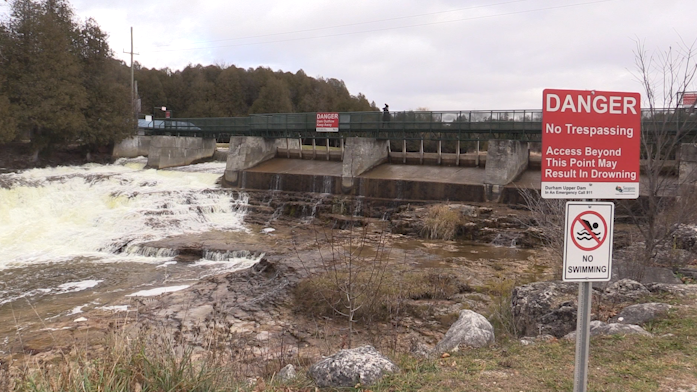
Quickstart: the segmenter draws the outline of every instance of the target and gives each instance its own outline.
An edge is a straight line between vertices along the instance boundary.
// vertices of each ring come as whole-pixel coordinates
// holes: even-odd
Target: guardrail
[[[139,127],[145,130],[147,134],[204,137],[213,137],[221,141],[233,136],[258,136],[270,138],[317,138],[340,139],[350,137],[367,137],[396,140],[483,141],[494,139],[507,139],[527,141],[540,141],[542,130],[542,110],[521,110],[491,111],[412,111],[392,112],[387,115],[381,112],[339,112],[339,132],[316,132],[316,113],[253,114],[247,117],[157,119],[151,122],[139,121]],[[654,126],[662,126],[667,120],[669,128],[679,129],[680,122],[689,121],[693,130],[697,130],[697,118],[694,113],[686,111],[677,115],[672,111],[662,110],[652,113],[647,110],[642,110],[642,127],[644,131]],[[690,142],[694,142],[695,132],[691,132]]]

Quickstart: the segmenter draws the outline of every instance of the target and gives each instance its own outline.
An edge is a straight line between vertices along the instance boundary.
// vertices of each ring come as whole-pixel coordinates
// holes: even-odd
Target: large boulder
[[[449,329],[443,339],[438,343],[434,349],[435,353],[440,353],[452,351],[457,351],[460,346],[477,348],[488,346],[494,342],[494,331],[492,326],[484,316],[470,310],[462,310],[458,319]]]
[[[642,297],[650,294],[650,291],[642,284],[634,280],[628,279],[622,279],[611,284],[604,290],[603,296],[616,302],[634,301]]]
[[[646,286],[649,291],[657,294],[666,293],[677,296],[684,296],[697,295],[697,285],[677,284],[671,284],[653,283]]]
[[[511,302],[513,316],[520,334],[524,336],[552,335],[558,338],[567,334],[576,328],[576,307],[575,302],[578,295],[578,284],[558,282],[537,282],[518,287],[513,290]]]
[[[364,386],[371,385],[375,383],[387,373],[391,373],[399,371],[396,365],[370,345],[367,345],[359,348],[343,350],[312,365],[308,371],[308,375],[312,378],[319,387],[353,387],[359,383]]]
[[[638,325],[614,323],[607,323],[596,320],[590,322],[590,336],[609,335],[625,335],[636,334],[644,336],[652,336],[651,334]],[[576,337],[576,330],[564,336],[564,339],[575,341]]]
[[[626,307],[616,316],[608,320],[612,323],[631,324],[641,325],[657,317],[667,313],[671,306],[664,303],[645,303],[641,304],[631,305]]]

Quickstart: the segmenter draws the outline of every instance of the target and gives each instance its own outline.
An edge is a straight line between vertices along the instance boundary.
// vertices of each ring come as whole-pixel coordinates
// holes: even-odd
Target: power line
[[[472,6],[463,8],[427,13],[417,14],[405,16],[388,18],[369,21],[344,24],[322,27],[298,30],[284,32],[264,34],[223,39],[204,41],[207,42],[219,42],[258,38],[263,38],[267,37],[300,33],[333,29],[362,25],[386,22],[398,20],[411,19],[426,16],[430,16],[476,9],[480,8],[484,8],[523,2],[530,1],[532,0],[513,0],[492,4]],[[168,45],[158,45],[161,46],[170,46]]]
[[[507,16],[550,10],[567,8],[609,2],[618,0],[596,0],[578,3],[554,6],[519,11],[515,11],[491,15],[479,16],[442,21],[430,22],[401,26],[342,33],[329,34],[311,37],[305,37],[250,43],[244,43],[203,47],[172,49],[151,51],[151,53],[157,53],[185,51],[211,49],[259,45],[290,42],[352,35],[404,29],[442,24],[493,18]],[[277,33],[264,36],[280,35],[292,33]],[[326,29],[328,28],[319,28],[317,29],[310,29],[307,31]],[[363,22],[367,24],[373,22]],[[219,42],[217,41],[207,41],[210,42]]]

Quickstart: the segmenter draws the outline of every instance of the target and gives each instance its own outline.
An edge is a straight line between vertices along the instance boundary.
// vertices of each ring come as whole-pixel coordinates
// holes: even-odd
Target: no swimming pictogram
[[[607,238],[608,232],[608,226],[603,216],[598,212],[590,210],[582,212],[575,217],[571,225],[570,235],[573,242],[579,250],[586,251],[592,251],[600,248]]]
[[[608,202],[566,202],[564,241],[564,270],[562,277],[564,281],[608,281],[611,277],[614,210],[614,203]]]

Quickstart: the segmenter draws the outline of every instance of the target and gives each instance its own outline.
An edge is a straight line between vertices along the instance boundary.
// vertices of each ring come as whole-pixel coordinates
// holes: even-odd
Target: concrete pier
[[[240,173],[270,159],[275,157],[279,148],[283,148],[290,149],[294,146],[301,147],[299,141],[294,139],[269,139],[261,137],[240,136],[230,137],[229,149],[224,177],[225,182],[232,186],[239,186]]]
[[[125,139],[114,145],[112,156],[115,158],[134,158],[140,156],[148,156],[150,146],[151,136],[136,136]]]
[[[487,157],[484,182],[486,189],[486,196],[488,201],[498,201],[502,193],[504,187],[512,182],[522,173],[528,168],[529,154],[528,143],[514,140],[490,140],[488,144]]]
[[[148,162],[146,166],[159,169],[187,165],[203,160],[210,159],[214,154],[216,150],[216,140],[212,138],[165,136],[152,136],[148,153]]]
[[[348,138],[345,147],[342,171],[342,178],[341,185],[344,193],[349,193],[355,185],[355,178],[381,164],[387,161],[388,157],[388,142],[385,140],[378,140],[370,138]]]
[[[680,152],[679,177],[679,183],[682,185],[694,185],[697,181],[697,144],[691,143],[686,143],[681,145]]]

